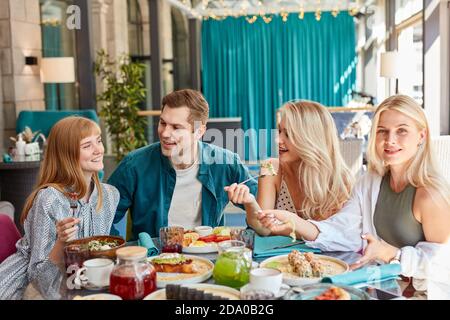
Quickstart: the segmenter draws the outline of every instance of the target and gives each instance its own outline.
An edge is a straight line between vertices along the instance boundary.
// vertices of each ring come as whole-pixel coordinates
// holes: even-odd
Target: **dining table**
[[[46,289],[45,292],[37,292],[38,299],[53,300],[72,300],[76,297],[80,298],[89,295],[100,293],[109,293],[108,289],[88,289],[84,288],[76,289],[73,285],[73,278],[67,275],[64,269],[61,266],[59,274],[55,274],[55,278],[51,287]],[[361,289],[369,294],[370,299],[378,300],[395,299],[406,299],[402,295],[403,287],[400,283],[403,281],[400,277],[396,279],[385,280],[381,282],[361,283],[353,287]],[[322,252],[317,254],[325,255],[339,259],[350,265],[356,262],[362,255],[355,252]],[[189,254],[211,260],[214,263],[218,255],[217,251],[212,253],[205,253]],[[267,258],[257,258],[253,257],[253,268]],[[160,243],[158,238],[152,238],[156,248],[160,251]],[[138,245],[137,241],[128,241],[125,246],[134,246]],[[206,280],[202,283],[215,284],[213,276]],[[285,297],[281,296],[276,299],[284,299]],[[32,286],[35,288],[38,286]]]

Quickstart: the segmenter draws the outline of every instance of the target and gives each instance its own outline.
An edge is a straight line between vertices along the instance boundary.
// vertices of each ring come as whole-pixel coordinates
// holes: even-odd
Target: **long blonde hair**
[[[305,218],[319,220],[324,219],[338,211],[349,198],[353,182],[353,178],[342,157],[335,124],[329,111],[323,106],[317,102],[301,100],[296,102],[289,102],[279,109],[279,119],[285,119],[285,126],[289,139],[300,159],[299,172],[298,176],[300,187],[305,196],[299,213]]]
[[[42,188],[52,187],[69,197],[69,192],[66,188],[71,188],[70,192],[76,193],[79,199],[84,197],[88,191],[84,175],[80,165],[80,144],[81,140],[95,134],[100,134],[101,130],[95,122],[86,118],[75,116],[71,116],[58,121],[52,128],[49,135],[43,161],[41,165],[37,184],[34,190],[27,199],[22,212],[21,221],[23,224],[25,220],[37,194]],[[97,211],[101,209],[103,197],[102,191],[98,174],[93,174],[93,179],[98,191],[98,196]]]
[[[414,121],[418,130],[425,130],[426,134],[424,139],[415,156],[410,159],[406,165],[405,177],[409,184],[417,188],[420,187],[430,188],[438,192],[447,202],[450,206],[450,187],[444,179],[437,168],[431,147],[429,131],[429,126],[424,111],[411,97],[404,95],[394,95],[384,100],[375,111],[368,147],[368,170],[383,177],[389,170],[389,166],[385,165],[381,157],[377,154],[376,147],[376,133],[382,112],[389,110],[397,111],[405,115]]]

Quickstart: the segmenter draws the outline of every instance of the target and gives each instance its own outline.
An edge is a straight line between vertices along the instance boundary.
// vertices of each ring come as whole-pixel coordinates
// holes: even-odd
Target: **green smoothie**
[[[217,284],[224,285],[235,288],[239,288],[248,283],[249,281],[249,275],[251,266],[251,262],[244,256],[242,252],[227,251],[220,254],[217,259],[214,267],[213,274],[214,279]]]

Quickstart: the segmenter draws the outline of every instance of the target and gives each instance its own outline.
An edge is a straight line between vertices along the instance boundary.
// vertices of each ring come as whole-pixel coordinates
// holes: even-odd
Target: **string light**
[[[266,17],[264,14],[262,17],[263,21],[267,24],[271,22],[273,18],[273,16],[271,15]]]
[[[196,11],[192,5],[193,0],[178,0],[182,3],[187,6],[186,10],[192,14],[204,19],[224,20],[228,17],[233,17],[235,18],[244,17],[248,23],[253,24],[259,17],[267,24],[272,23],[274,15],[279,15],[284,23],[287,22],[292,6],[287,7],[283,5],[283,0],[267,1],[263,0],[241,1],[237,2],[236,6],[230,7],[229,2],[222,0],[200,0],[193,3],[200,2],[203,16]],[[298,15],[298,19],[304,20],[306,10],[313,11],[316,21],[320,21],[323,13],[322,0],[297,0]],[[329,9],[332,16],[336,18],[341,11],[348,10],[348,13],[353,16],[360,12],[360,0],[350,0],[348,5],[343,6],[342,0],[334,0],[333,6]]]
[[[318,21],[322,20],[321,19],[321,1],[319,0],[317,0],[317,8],[315,14],[315,19]]]
[[[248,23],[252,24],[256,21],[258,17],[255,15],[254,16],[250,17],[252,18],[246,17],[246,19]]]
[[[304,14],[305,14],[303,6],[300,10],[298,17],[301,21],[302,20],[304,19]]]
[[[354,16],[359,12],[359,6],[360,8],[359,1],[360,0],[357,0],[355,4],[351,7],[350,7],[349,11],[349,15]]]
[[[315,13],[315,19],[318,21],[322,20],[321,19],[321,10],[319,9],[317,9]]]
[[[339,15],[339,11],[336,7],[335,9],[333,9],[331,13],[333,17],[337,17],[338,13]]]

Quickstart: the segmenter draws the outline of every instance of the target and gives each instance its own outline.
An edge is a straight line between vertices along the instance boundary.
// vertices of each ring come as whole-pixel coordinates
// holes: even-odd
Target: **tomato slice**
[[[212,234],[210,235],[198,238],[199,241],[210,242],[216,242],[217,236],[218,235]]]
[[[231,240],[231,237],[229,236],[217,236],[216,240],[215,241],[215,242],[219,242],[229,240]]]

